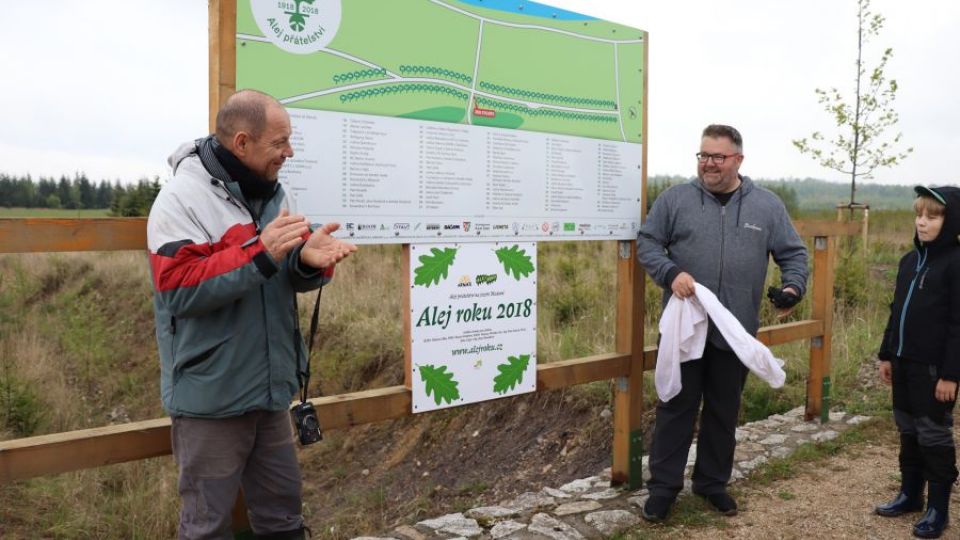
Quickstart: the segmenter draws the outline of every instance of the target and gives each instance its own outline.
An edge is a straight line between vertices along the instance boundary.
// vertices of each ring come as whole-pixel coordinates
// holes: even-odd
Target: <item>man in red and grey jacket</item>
[[[232,538],[230,516],[238,490],[242,485],[254,533],[263,538],[290,539],[305,538],[301,507],[301,481],[288,411],[307,360],[295,305],[295,293],[314,290],[330,280],[335,263],[357,250],[355,246],[330,236],[340,225],[331,222],[312,232],[304,216],[289,214],[283,189],[276,180],[285,160],[292,156],[290,118],[280,103],[266,94],[246,89],[231,96],[217,114],[216,134],[180,146],[169,159],[174,175],[158,195],[148,218],[148,238],[158,345],[161,362],[161,394],[164,408],[172,418],[172,450],[180,469],[179,490],[182,499],[179,538]]]

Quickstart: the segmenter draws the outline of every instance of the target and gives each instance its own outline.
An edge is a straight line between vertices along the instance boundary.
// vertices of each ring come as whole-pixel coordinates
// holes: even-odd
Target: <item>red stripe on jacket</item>
[[[241,267],[251,262],[253,257],[265,249],[260,239],[246,247],[240,247],[256,235],[256,228],[253,223],[234,225],[227,230],[217,243],[183,245],[172,257],[150,252],[150,259],[154,280],[154,286],[157,291],[165,291],[185,287],[192,287]]]

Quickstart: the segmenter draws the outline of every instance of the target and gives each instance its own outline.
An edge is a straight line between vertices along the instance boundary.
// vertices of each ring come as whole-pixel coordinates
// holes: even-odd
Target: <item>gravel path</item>
[[[722,526],[671,531],[662,538],[707,539],[724,538],[778,540],[823,539],[898,539],[911,538],[911,528],[919,513],[892,519],[873,515],[872,509],[876,504],[890,499],[899,487],[896,445],[865,444],[851,447],[790,479],[773,482],[765,486],[740,488],[738,496],[741,509],[740,515],[725,520]],[[955,524],[960,505],[960,495],[955,491],[950,502]],[[946,530],[943,538],[960,539],[960,524]]]

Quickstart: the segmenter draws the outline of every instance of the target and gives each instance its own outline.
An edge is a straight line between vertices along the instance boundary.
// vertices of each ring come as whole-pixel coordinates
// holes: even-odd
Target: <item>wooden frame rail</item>
[[[643,373],[656,367],[656,347],[643,347],[643,318],[644,276],[636,260],[636,241],[618,241],[616,352],[540,365],[537,371],[537,390],[557,389],[600,380],[614,380],[612,484],[638,488],[641,484]],[[4,441],[0,441],[0,484],[37,477],[162,456],[170,454],[170,419],[159,419]],[[836,259],[836,236],[852,236],[860,233],[860,223],[794,222],[801,235],[814,237],[813,309],[813,319],[760,328],[757,338],[769,346],[810,338],[810,370],[807,383],[806,419],[818,416],[825,420],[829,411],[834,268]],[[142,218],[80,219],[0,218],[0,253],[142,250],[146,247],[146,220]],[[339,429],[412,415],[410,389],[405,385],[312,399],[325,429]],[[234,531],[244,531],[248,528],[244,501],[240,493],[234,509]]]
[[[162,456],[170,454],[170,418],[162,418],[145,421],[17,439],[0,442],[0,484],[40,476],[67,472]],[[312,399],[325,430],[347,429],[354,426],[393,419],[411,415],[411,393],[404,385]],[[565,388],[590,382],[629,376],[631,356],[624,354],[606,354],[539,365],[537,391]],[[821,321],[806,320],[762,328],[758,335],[762,342],[772,345],[818,336],[823,330]],[[646,347],[643,356],[643,370],[653,370],[656,364],[656,347]]]
[[[0,253],[95,251],[146,250],[146,218],[0,218]],[[793,225],[803,237],[821,237],[858,236],[863,225],[858,222],[810,221],[794,221]]]

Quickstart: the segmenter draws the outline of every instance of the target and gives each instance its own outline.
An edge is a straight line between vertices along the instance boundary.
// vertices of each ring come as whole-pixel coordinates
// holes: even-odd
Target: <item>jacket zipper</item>
[[[921,255],[918,249],[918,260],[916,268],[916,273],[911,282],[901,313],[899,329],[899,341],[896,356],[901,358],[904,342],[904,332],[905,320],[909,304],[918,278],[921,276],[920,271],[924,267],[926,260],[928,251],[925,249]],[[923,273],[925,277],[926,272]]]
[[[261,306],[265,332],[266,336],[265,343],[265,351],[268,367],[268,401],[272,402],[272,373],[269,367],[270,351],[270,347],[269,343],[270,339],[267,314],[266,309],[266,302],[264,285],[260,285]],[[246,210],[255,226],[257,236],[262,230],[260,219],[255,214],[249,205],[244,201],[238,200],[227,188],[222,181],[218,181],[218,185],[227,194],[227,201],[242,209]],[[268,205],[276,195],[276,189],[263,203],[261,209],[261,216]]]
[[[720,255],[719,276],[717,289],[718,293],[722,290],[722,284],[724,260],[724,246],[725,230],[724,223],[726,205],[722,205],[720,215],[720,230],[721,234],[720,243]]]

